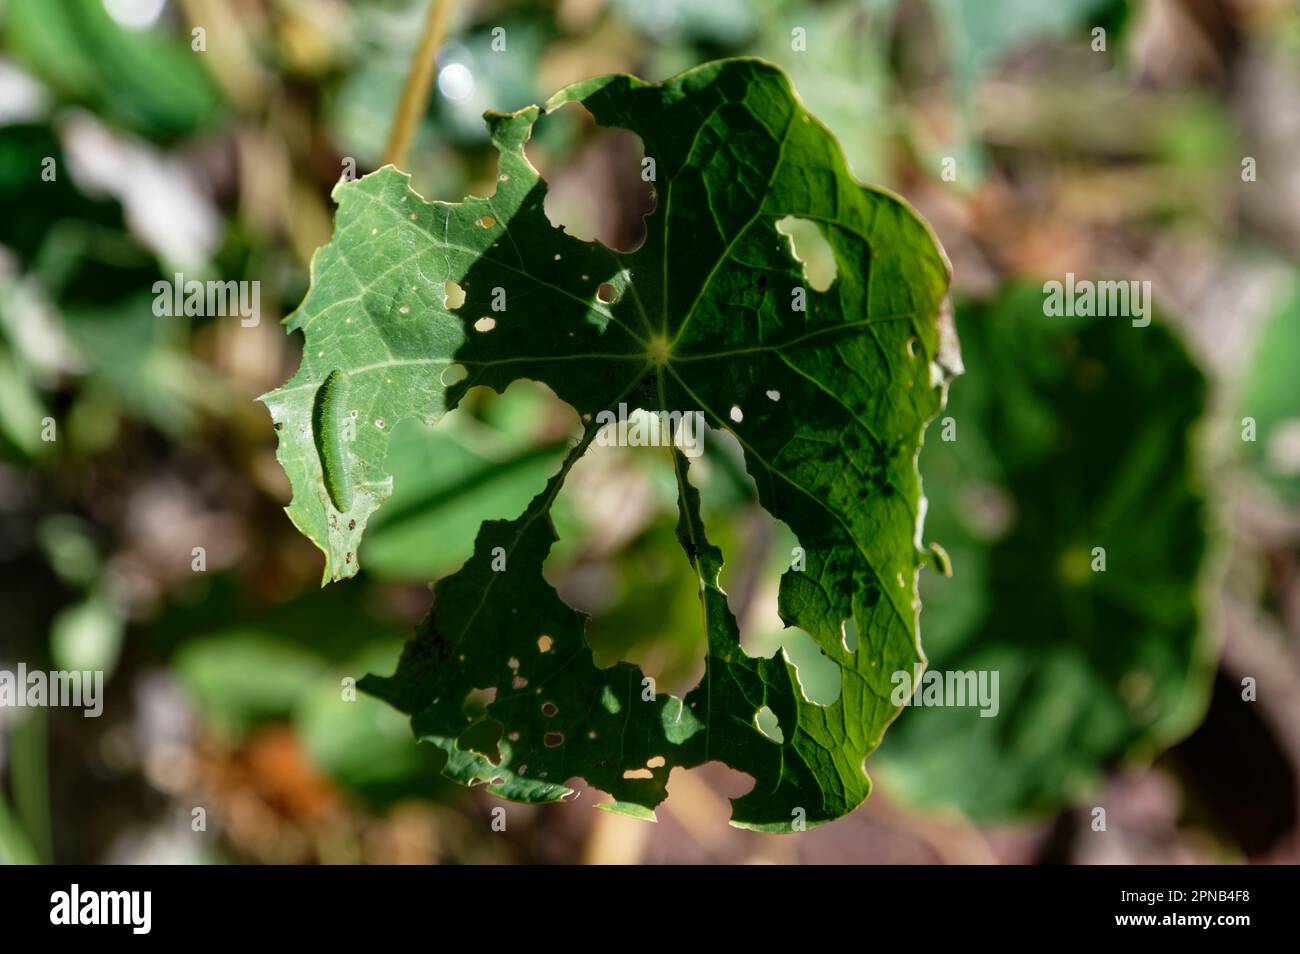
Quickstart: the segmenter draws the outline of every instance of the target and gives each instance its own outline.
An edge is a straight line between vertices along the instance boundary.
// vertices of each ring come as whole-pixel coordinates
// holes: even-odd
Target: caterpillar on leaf
[[[335,369],[324,379],[315,396],[312,417],[313,437],[321,465],[325,487],[333,505],[341,513],[349,511],[352,505],[352,481],[348,465],[346,428],[354,426],[346,405],[350,380],[345,372]]]

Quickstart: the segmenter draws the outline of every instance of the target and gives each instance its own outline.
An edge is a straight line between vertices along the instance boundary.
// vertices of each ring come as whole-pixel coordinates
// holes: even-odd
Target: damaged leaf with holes
[[[871,790],[864,763],[900,709],[891,700],[890,674],[920,661],[916,586],[922,501],[916,466],[923,430],[942,406],[949,374],[959,368],[954,339],[941,317],[949,277],[946,259],[929,229],[900,198],[853,181],[834,136],[802,108],[785,74],[761,60],[713,62],[656,85],[625,75],[603,76],[564,89],[542,107],[485,116],[500,158],[495,192],[456,203],[427,202],[391,167],[338,187],[334,239],[315,255],[310,293],[287,326],[304,334],[303,364],[292,380],[264,398],[279,431],[279,458],[294,486],[289,516],[326,554],[326,580],[352,576],[365,523],[393,489],[385,464],[390,429],[405,418],[433,424],[476,385],[502,390],[521,377],[543,382],[580,414],[585,431],[525,511],[482,524],[470,560],[435,586],[433,608],[391,677],[367,677],[362,687],[408,713],[417,737],[445,751],[447,776],[526,803],[566,799],[576,777],[613,796],[603,807],[647,818],[666,796],[670,770],[717,760],[754,778],[753,789],[734,800],[732,824],[780,832],[826,822],[854,810]],[[683,699],[659,692],[630,663],[598,668],[584,639],[585,616],[563,603],[541,572],[556,537],[549,511],[570,468],[597,436],[599,415],[622,404],[654,411],[695,411],[736,437],[764,508],[796,533],[803,555],[781,579],[778,605],[783,622],[807,633],[842,672],[842,692],[829,706],[809,702],[786,655],[752,659],[740,645],[735,617],[718,582],[724,556],[708,539],[686,456],[672,451],[679,492],[678,540],[698,579],[707,650],[704,678]],[[642,246],[626,254],[577,239],[550,225],[543,208],[546,185],[524,155],[524,145],[541,113],[580,101],[601,125],[632,130],[656,162],[655,201]],[[813,263],[821,244],[831,260]]]

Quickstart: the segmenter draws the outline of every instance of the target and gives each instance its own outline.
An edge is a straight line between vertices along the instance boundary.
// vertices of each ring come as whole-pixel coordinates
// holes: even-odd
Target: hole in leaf
[[[691,769],[674,766],[667,783],[668,798],[660,808],[676,817],[690,817],[699,831],[726,831],[732,810],[728,799],[740,798],[754,790],[755,780],[753,775],[734,769],[716,759]],[[678,814],[679,809],[688,812],[689,816]]]
[[[491,317],[485,316],[477,320],[474,325],[475,330],[481,333],[490,331],[494,329],[496,325],[495,319]]]
[[[725,560],[719,582],[737,619],[742,648],[750,658],[769,658],[781,649],[795,670],[805,700],[821,706],[831,705],[841,696],[842,669],[806,631],[787,625],[778,612],[779,590],[784,573],[793,572],[799,541],[791,529],[755,502],[737,512],[729,529],[736,543],[724,550]],[[756,485],[745,469],[743,450],[734,435],[726,431],[710,431],[705,456],[699,460],[709,466],[697,475],[695,463],[689,473],[699,489],[706,514],[738,491],[749,500],[757,500]]]
[[[769,390],[765,392],[769,400],[775,402],[779,401],[781,396],[779,390]]]
[[[520,378],[501,393],[483,386],[465,390],[456,408],[443,415],[434,426],[410,417],[395,423],[385,418],[382,433],[390,436],[385,467],[393,476],[393,496],[371,519],[361,550],[361,563],[392,579],[438,579],[455,571],[473,552],[475,536],[483,521],[518,516],[560,466],[565,448],[551,444],[553,451],[533,450],[532,440],[504,431],[521,408],[551,423],[541,437],[550,443],[579,428],[576,414],[543,385]],[[466,377],[463,368],[445,371],[444,384]],[[493,681],[505,691],[509,686],[511,673],[503,670]],[[438,546],[428,546],[429,539],[438,539]]]
[[[763,735],[771,741],[780,744],[784,743],[784,733],[780,726],[778,718],[771,708],[765,705],[755,713],[754,724]]]
[[[552,638],[548,635],[543,634],[538,639],[538,650],[542,653],[547,653],[552,649],[554,642]]]
[[[744,416],[740,407],[736,405],[733,405],[730,410],[729,415],[731,420],[736,423],[742,422]]]
[[[654,756],[646,762],[647,767],[653,769],[662,767],[667,764],[664,756]]]
[[[470,751],[485,757],[494,765],[499,765],[502,759],[499,749],[499,744],[503,730],[502,724],[494,719],[484,718],[470,725],[456,740],[456,747],[464,751]]]
[[[845,649],[850,653],[856,653],[859,644],[857,624],[852,617],[847,617],[842,622],[841,627],[842,641]]]
[[[553,507],[561,543],[550,550],[542,570],[568,606],[590,616],[584,636],[597,666],[604,669],[622,661],[637,665],[654,682],[656,694],[684,692],[696,684],[703,669],[706,640],[700,621],[699,580],[678,539],[677,487],[672,460],[662,446],[618,446],[593,442],[571,469]],[[601,692],[596,704],[613,715],[640,701],[645,688],[638,683],[627,690]]]
[[[653,779],[653,772],[646,768],[634,769],[625,770],[623,774],[623,779]]]
[[[596,296],[599,301],[605,304],[610,305],[616,303],[619,298],[619,293],[617,288],[613,284],[605,282],[598,287]]]
[[[528,158],[548,183],[543,208],[550,223],[583,242],[596,240],[613,249],[630,253],[642,243],[645,233],[644,217],[655,209],[654,183],[643,178],[645,151],[640,137],[628,129],[598,126],[590,112],[581,103],[570,103],[539,118],[525,149]]]
[[[467,694],[462,707],[463,712],[472,719],[480,718],[485,712],[487,708],[495,702],[497,694],[496,686],[484,689],[473,689]]]
[[[447,280],[444,284],[444,306],[449,310],[455,310],[460,308],[464,304],[466,297],[466,293],[459,283],[453,280]]]
[[[832,705],[839,699],[842,688],[842,672],[839,664],[827,656],[807,633],[794,627],[786,630],[782,640],[783,651],[788,662],[795,667],[795,676],[804,699],[811,703],[822,706]]]
[[[814,291],[824,292],[831,287],[837,275],[837,264],[832,247],[816,222],[791,216],[785,216],[776,223],[777,232],[789,238],[791,254],[803,267],[804,280]]]

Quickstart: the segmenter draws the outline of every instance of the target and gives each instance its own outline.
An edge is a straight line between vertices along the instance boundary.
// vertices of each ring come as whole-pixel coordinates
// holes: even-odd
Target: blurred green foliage
[[[1243,392],[1239,399],[1240,419],[1245,457],[1257,474],[1279,493],[1292,500],[1300,499],[1300,385],[1297,381],[1297,373],[1300,368],[1300,290],[1265,323],[1254,345],[1253,358],[1244,379]],[[1253,430],[1252,439],[1246,440],[1248,428]]]
[[[221,102],[214,82],[184,40],[158,31],[138,31],[119,24],[106,10],[102,0],[7,0],[4,13],[5,47],[16,59],[44,81],[55,95],[90,109],[111,124],[153,140],[171,142],[211,126],[221,115]]]
[[[439,798],[439,754],[412,744],[402,717],[363,695],[343,701],[344,678],[392,668],[401,639],[429,601],[421,583],[462,565],[481,517],[518,512],[555,467],[574,416],[539,387],[473,395],[435,430],[407,424],[392,435],[393,496],[361,551],[368,571],[335,596],[317,592],[315,555],[296,546],[267,462],[275,435],[253,397],[297,364],[296,352],[210,319],[158,319],[150,311],[153,282],[170,278],[185,249],[157,240],[124,185],[154,182],[158,164],[184,169],[216,224],[187,273],[262,281],[266,325],[302,298],[311,251],[328,237],[331,188],[349,157],[363,174],[378,163],[424,10],[423,0],[249,4],[206,35],[207,52],[193,50],[193,6],[170,0],[154,25],[119,24],[98,0],[7,0],[0,7],[0,481],[0,559],[7,616],[0,657],[109,669],[110,701],[130,708],[140,676],[161,664],[184,687],[208,732],[240,746],[269,724],[292,724],[319,770],[377,810],[410,795]],[[1236,90],[1198,73],[1184,83],[1130,73],[1147,4],[1100,0],[1047,3],[880,0],[554,4],[526,1],[463,6],[442,60],[470,68],[475,91],[462,102],[437,93],[416,136],[411,173],[424,196],[452,200],[489,189],[497,168],[480,113],[540,101],[569,80],[620,69],[657,79],[719,55],[761,54],[789,71],[808,108],[834,129],[857,176],[927,198],[964,281],[985,291],[956,309],[969,372],[950,392],[960,440],[948,445],[933,425],[921,457],[930,512],[926,533],[952,555],[953,579],[923,573],[922,641],[935,669],[1002,666],[1003,717],[909,708],[888,732],[879,782],[918,805],[955,804],[983,818],[1049,811],[1075,798],[1125,755],[1146,755],[1194,721],[1199,706],[1195,563],[1201,547],[1196,497],[1223,493],[1167,465],[1194,452],[1171,442],[1200,398],[1199,376],[1166,329],[1050,329],[1024,289],[1001,294],[1002,281],[1096,249],[1170,248],[1188,229],[1207,228],[1216,242],[1294,261],[1294,249],[1239,210],[1236,162],[1265,139],[1235,96],[1258,99],[1259,63],[1300,50],[1300,16],[1278,3],[1232,25],[1222,60],[1254,63]],[[545,571],[569,601],[594,614],[588,633],[601,664],[627,658],[681,687],[695,680],[703,657],[695,583],[675,541],[671,470],[653,454],[596,459],[584,491],[561,494],[554,515],[560,539]],[[711,439],[700,473],[703,512],[727,561],[721,578],[752,654],[787,653],[807,697],[822,703],[839,695],[838,670],[805,634],[780,627],[774,588],[796,542],[786,526],[764,519],[734,448]],[[1288,507],[1297,499],[1299,297],[1263,325],[1234,391],[1219,470],[1241,461]],[[0,754],[0,858],[91,860],[80,844],[50,837],[48,793],[87,784],[67,769],[94,758],[93,736],[58,736],[31,722],[6,726]],[[1103,587],[1065,584],[1059,549],[1119,526]],[[90,119],[131,162],[109,188],[79,167],[75,126]],[[528,154],[560,169],[592,142],[589,129],[542,120]],[[1103,600],[1106,640],[1063,641],[1066,600]],[[1049,449],[1066,425],[1112,441],[1087,460]],[[1103,500],[1098,481],[1125,497],[1105,526],[1079,520],[1070,500]],[[1070,380],[1091,359],[1112,367],[1099,396],[1071,395]],[[150,517],[150,506],[179,484],[203,506],[194,512]],[[626,487],[627,527],[594,506],[599,485]],[[1000,113],[979,95],[989,81],[1016,87]],[[194,543],[208,544],[213,567],[199,575],[188,568]],[[1107,29],[1107,55],[1083,60],[1095,25]],[[997,200],[1014,190],[1035,215],[1017,219]],[[1261,154],[1261,174],[1275,190],[1286,172]],[[938,180],[941,157],[957,157],[958,182]],[[506,26],[509,55],[492,51],[492,27]],[[1147,452],[1126,456],[1122,442],[1145,434]],[[1242,417],[1255,419],[1256,441],[1238,440]],[[792,48],[793,28],[805,28],[811,53]],[[950,195],[979,201],[944,216]],[[1092,73],[1052,67],[1090,62]]]
[[[1129,754],[1148,757],[1191,729],[1204,711],[1211,669],[1208,636],[1202,629],[1198,586],[1207,538],[1199,423],[1205,407],[1206,380],[1181,344],[1158,321],[1139,329],[1123,317],[1063,318],[1045,316],[1041,289],[1018,286],[990,303],[965,303],[957,310],[966,374],[954,384],[941,426],[932,426],[921,461],[928,506],[926,536],[944,546],[952,562],[952,578],[929,575],[923,585],[922,642],[935,672],[984,671],[999,673],[998,709],[988,718],[976,707],[916,707],[903,713],[883,745],[891,785],[917,803],[955,805],[972,818],[997,818],[1048,811],[1097,789],[1102,769]]]

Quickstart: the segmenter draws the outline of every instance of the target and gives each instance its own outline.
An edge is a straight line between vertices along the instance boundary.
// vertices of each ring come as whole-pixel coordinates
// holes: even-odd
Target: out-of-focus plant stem
[[[35,864],[38,860],[13,812],[4,798],[3,791],[0,791],[0,864],[6,865],[19,864]]]
[[[385,164],[391,163],[400,169],[405,167],[409,148],[414,132],[426,110],[436,66],[436,54],[443,41],[454,5],[454,0],[431,0],[420,42],[412,61],[403,90],[383,159]]]
[[[10,731],[10,768],[12,780],[14,811],[19,828],[24,829],[37,863],[52,863],[52,834],[49,798],[47,744],[47,714],[42,708],[28,709],[25,717]]]

